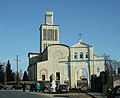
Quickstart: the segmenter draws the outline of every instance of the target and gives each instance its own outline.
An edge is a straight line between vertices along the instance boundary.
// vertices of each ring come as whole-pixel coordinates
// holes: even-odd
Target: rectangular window
[[[50,29],[50,39],[52,42],[52,35],[53,37],[52,30],[52,29]]]
[[[48,36],[48,40],[50,40],[50,29],[46,30],[49,32],[47,32]]]
[[[90,57],[89,56],[89,53],[87,51],[86,53],[86,58]]]
[[[47,30],[48,40],[53,41],[54,39],[54,30],[53,29],[49,29]]]
[[[51,16],[50,14],[46,16],[46,23],[48,24],[52,24],[52,14]]]
[[[97,67],[96,70],[97,73],[101,72],[100,71],[99,67]]]
[[[58,30],[57,29],[53,30],[55,29],[43,29],[43,40],[56,41],[58,41]]]
[[[56,72],[56,80],[60,80],[60,72]]]
[[[52,28],[52,41],[54,41],[54,30]]]
[[[47,38],[46,29],[43,29],[43,40],[46,40]]]
[[[55,41],[58,41],[58,32],[59,31],[55,30]]]

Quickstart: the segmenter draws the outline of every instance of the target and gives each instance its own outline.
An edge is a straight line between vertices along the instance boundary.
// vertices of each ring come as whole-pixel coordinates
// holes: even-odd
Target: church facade
[[[59,25],[54,25],[53,22],[53,12],[46,12],[45,15],[45,24],[42,24],[40,27],[40,53],[28,53],[29,60],[28,73],[29,80],[34,81],[50,81],[50,77],[53,73],[55,75],[56,79],[56,81],[58,81],[61,83],[68,83],[72,88],[79,87],[79,82],[84,74],[83,73],[83,69],[85,73],[85,77],[87,78],[88,87],[90,84],[90,78],[92,74],[97,74],[95,75],[99,76],[101,71],[105,71],[105,65],[104,67],[105,61],[104,57],[100,56],[96,56],[94,53],[94,47],[83,42],[81,38],[78,43],[74,44],[76,45],[70,46],[62,44],[59,43]]]

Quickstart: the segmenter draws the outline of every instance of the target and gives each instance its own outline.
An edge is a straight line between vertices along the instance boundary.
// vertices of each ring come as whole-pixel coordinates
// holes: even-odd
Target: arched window
[[[74,54],[74,59],[77,59],[78,57],[78,55],[76,51]]]
[[[83,59],[83,52],[80,52],[80,59]]]
[[[89,53],[87,51],[86,53],[86,57],[88,60],[89,56]]]

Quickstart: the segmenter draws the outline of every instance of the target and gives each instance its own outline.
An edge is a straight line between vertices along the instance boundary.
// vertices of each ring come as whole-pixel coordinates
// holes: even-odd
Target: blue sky
[[[96,55],[103,55],[104,53],[111,56],[112,59],[120,60],[120,6],[120,0],[1,0],[0,3],[0,60],[1,62],[5,62],[9,59],[12,65],[13,72],[14,71],[16,71],[16,63],[14,60],[16,57],[16,55],[19,55],[19,59],[21,60],[19,63],[19,69],[26,70],[27,70],[28,62],[28,52],[39,52],[39,28],[41,24],[44,24],[44,13],[47,11],[53,11],[54,13],[54,24],[60,25],[60,43],[72,46],[73,45],[79,41],[79,37],[78,35],[81,31],[83,35],[82,38],[84,42],[93,46],[94,46],[95,51],[94,49]]]

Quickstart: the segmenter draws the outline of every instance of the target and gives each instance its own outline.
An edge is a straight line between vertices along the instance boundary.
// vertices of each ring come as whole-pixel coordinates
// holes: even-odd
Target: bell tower
[[[46,12],[45,15],[45,24],[42,24],[39,29],[40,31],[40,53],[42,53],[47,46],[54,44],[59,44],[59,25],[54,25],[54,21],[53,23],[54,19],[53,16],[53,12]]]
[[[45,24],[48,25],[53,25],[53,12],[46,12],[45,15]]]

